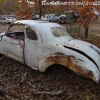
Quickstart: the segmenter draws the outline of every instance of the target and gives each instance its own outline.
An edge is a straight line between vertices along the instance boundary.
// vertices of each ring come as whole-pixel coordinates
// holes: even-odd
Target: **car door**
[[[18,37],[16,40],[14,32],[8,33],[7,31],[7,34],[2,37],[2,41],[0,42],[2,42],[3,54],[4,54],[9,57],[21,62],[24,63],[24,54],[23,56],[24,52],[23,54],[24,46],[24,41],[18,39]],[[15,27],[16,27],[16,26],[15,25]],[[8,34],[9,34],[9,35],[8,36]]]
[[[40,50],[39,46],[40,48],[39,42],[40,40],[38,32],[34,29],[27,26],[26,27],[26,32],[25,36],[26,34],[25,39],[25,50],[24,51],[25,55],[24,53],[25,57],[25,61],[26,65],[27,65],[34,69],[39,69],[37,68],[38,64],[38,58]]]

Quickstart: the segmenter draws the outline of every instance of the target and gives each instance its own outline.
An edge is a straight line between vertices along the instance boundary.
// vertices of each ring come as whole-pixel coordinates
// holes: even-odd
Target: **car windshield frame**
[[[51,28],[50,29],[50,30],[54,37],[55,36],[57,38],[67,36],[69,36],[68,32],[64,29],[61,27],[53,27]]]

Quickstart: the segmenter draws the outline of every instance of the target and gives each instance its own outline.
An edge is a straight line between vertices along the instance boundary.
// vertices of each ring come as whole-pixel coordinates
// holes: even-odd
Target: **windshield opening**
[[[68,34],[66,30],[65,30],[61,27],[55,27],[51,28],[51,33],[56,37],[61,37],[69,35]]]

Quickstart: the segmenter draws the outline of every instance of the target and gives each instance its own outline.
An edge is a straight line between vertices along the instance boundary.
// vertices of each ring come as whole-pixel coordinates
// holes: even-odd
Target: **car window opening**
[[[20,40],[24,41],[24,29],[23,25],[16,25],[18,26],[15,25],[11,27],[10,28],[8,31],[7,35],[8,37]],[[15,30],[17,26],[18,29],[15,31]]]
[[[55,27],[51,28],[51,33],[56,37],[62,37],[68,35],[68,33],[61,27]]]
[[[27,27],[26,30],[26,34],[28,39],[32,40],[36,40],[34,41],[38,40],[38,37],[35,31],[29,27]]]

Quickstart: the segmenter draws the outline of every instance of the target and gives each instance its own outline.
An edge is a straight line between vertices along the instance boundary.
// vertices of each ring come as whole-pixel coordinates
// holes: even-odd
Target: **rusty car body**
[[[22,63],[27,65],[36,70],[43,72],[50,66],[54,64],[59,64],[64,66],[68,68],[77,74],[82,76],[93,80],[97,83],[99,81],[100,77],[100,49],[92,44],[86,42],[81,40],[75,39],[72,38],[66,31],[63,27],[58,24],[54,23],[47,22],[43,21],[23,20],[18,20],[20,21],[15,21],[14,23],[10,25],[5,33],[0,33],[0,53],[16,60]],[[15,27],[19,29],[17,31],[12,28]]]

